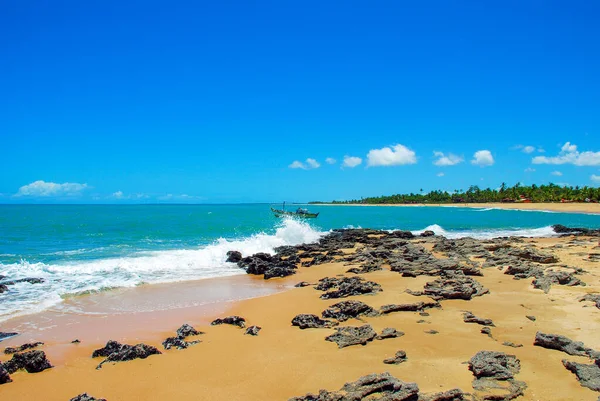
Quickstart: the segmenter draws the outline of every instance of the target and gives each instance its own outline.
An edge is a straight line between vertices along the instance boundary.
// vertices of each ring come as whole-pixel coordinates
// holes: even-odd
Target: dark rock
[[[83,393],[71,399],[70,401],[106,401],[106,399],[98,399],[88,395],[87,393]]]
[[[531,247],[520,248],[512,247],[506,248],[500,248],[495,251],[495,257],[502,256],[514,257],[522,260],[545,264],[557,263],[560,260],[554,255],[549,253],[545,253]]]
[[[228,251],[226,255],[227,255],[227,257],[226,262],[235,263],[237,263],[242,260],[242,256],[241,252],[237,251]]]
[[[100,369],[104,363],[111,362],[121,362],[136,359],[144,359],[152,355],[161,354],[161,352],[155,347],[144,344],[138,344],[133,346],[116,342],[117,341],[110,340],[105,347],[94,351],[92,357],[102,356],[107,358],[96,367]]]
[[[296,274],[296,270],[293,268],[277,266],[271,268],[264,273],[264,279],[268,279],[276,277],[284,277]]]
[[[466,311],[463,315],[463,321],[466,323],[474,323],[486,326],[490,326],[494,327],[495,326],[492,320],[490,319],[481,318],[477,317],[470,312]]]
[[[7,383],[12,382],[12,379],[10,377],[9,373],[4,367],[2,363],[0,363],[0,385],[3,384]]]
[[[563,271],[551,271],[544,274],[544,275],[535,279],[532,284],[533,284],[534,288],[543,290],[546,294],[550,289],[552,284],[558,284],[568,286],[585,286],[586,284],[578,278],[571,273]]]
[[[241,317],[237,316],[228,316],[230,317],[221,318],[217,319],[212,322],[211,321],[211,325],[216,325],[227,324],[237,326],[241,328],[245,328],[245,319]]]
[[[390,259],[391,270],[401,273],[405,277],[416,277],[421,275],[438,276],[445,272],[461,271],[466,275],[472,275],[481,276],[482,274],[479,268],[472,263],[469,259],[458,255],[465,264],[461,263],[455,259],[439,259],[433,256],[433,254],[424,248],[413,244],[406,244],[400,249],[398,254],[394,254]]]
[[[205,333],[203,332],[197,331],[195,328],[188,324],[183,324],[176,332],[177,337],[184,338],[189,337],[187,336],[200,335]]]
[[[429,316],[431,315],[427,312],[419,312],[419,315],[422,316]]]
[[[342,301],[331,306],[322,312],[323,318],[335,319],[341,322],[354,318],[358,318],[360,316],[377,316],[378,312],[368,305],[360,301],[354,300],[350,300],[348,301]]]
[[[302,265],[303,267],[307,267],[329,263],[335,260],[335,258],[327,254],[319,254],[315,256],[314,256],[312,260],[303,262]]]
[[[354,277],[332,278],[327,277],[320,280],[318,284],[315,288],[318,290],[327,292],[321,295],[320,298],[327,299],[342,298],[355,295],[369,294],[373,294],[382,290],[380,285],[374,282],[365,280],[359,277]]]
[[[462,401],[466,400],[467,394],[463,393],[461,389],[451,389],[451,390],[444,392],[429,394],[423,394],[419,396],[418,401]]]
[[[0,294],[4,293],[4,292],[8,291],[8,287],[6,285],[2,284],[0,284]]]
[[[5,348],[4,353],[7,354],[13,354],[19,352],[20,352],[40,346],[44,344],[43,342],[36,342],[32,343],[27,343],[22,345],[18,347],[9,347]]]
[[[336,322],[321,319],[317,316],[312,314],[300,314],[293,318],[292,323],[293,326],[297,326],[301,329],[312,328],[330,328],[339,324]]]
[[[556,350],[564,352],[570,355],[579,356],[587,356],[593,358],[600,358],[600,353],[590,348],[585,347],[584,343],[574,341],[564,336],[555,334],[546,334],[541,332],[537,332],[535,337],[534,344],[535,346],[539,346],[544,348]]]
[[[492,337],[493,339],[492,334],[490,327],[484,327],[479,331],[483,334],[484,334],[488,335],[491,339]]]
[[[553,230],[557,233],[562,234],[583,235],[587,235],[594,236],[600,235],[600,230],[596,229],[596,230],[592,229],[576,227],[567,227],[563,225],[558,224],[552,226]]]
[[[439,331],[435,330],[427,330],[429,331],[425,331],[425,333],[435,335],[435,334],[439,334]]]
[[[520,363],[516,356],[506,354],[501,352],[487,351],[479,351],[476,355],[471,358],[469,362],[469,370],[471,370],[476,378],[491,378],[495,380],[504,380],[513,379],[515,374],[517,374],[520,370]]]
[[[515,278],[522,279],[533,277],[542,277],[544,273],[543,269],[539,268],[540,267],[533,266],[526,264],[514,264],[509,266],[504,272],[504,274],[514,276]]]
[[[526,318],[530,320],[531,321],[536,321],[536,317],[531,315],[526,315]]]
[[[383,270],[384,269],[380,266],[375,264],[366,264],[368,265],[364,265],[361,267],[355,267],[351,268],[346,271],[347,273],[362,274],[369,273],[375,271]]]
[[[78,339],[76,339],[70,342],[73,344],[78,344],[82,342]]]
[[[524,346],[521,344],[517,344],[510,342],[506,342],[506,341],[501,345],[510,346],[508,347],[519,348]]]
[[[21,279],[5,281],[1,282],[0,285],[6,285],[4,286],[12,285],[25,282],[32,284],[37,284],[44,283],[46,279],[40,278],[23,278]]]
[[[517,398],[523,395],[524,391],[527,387],[526,383],[512,379],[506,380],[497,380],[489,378],[481,378],[473,380],[472,385],[475,390],[474,400],[506,401],[509,401]]]
[[[430,230],[426,230],[424,231],[419,235],[422,237],[430,237],[435,235],[436,234],[432,231]]]
[[[432,302],[422,302],[410,304],[388,304],[381,307],[379,313],[386,314],[394,312],[402,312],[406,311],[411,312],[423,311],[424,309],[433,308],[439,308],[442,306],[436,301]]]
[[[470,300],[472,297],[481,296],[490,292],[478,282],[470,277],[458,272],[446,272],[439,278],[432,282],[426,283],[423,291],[419,293],[411,292],[414,295],[427,295],[435,300],[448,299],[457,299]]]
[[[381,334],[377,335],[375,339],[380,340],[391,338],[395,338],[403,336],[406,333],[397,330],[394,328],[384,328],[381,333]]]
[[[318,395],[308,394],[305,396],[291,398],[289,401],[357,401],[364,400],[397,401],[418,401],[419,390],[416,383],[404,383],[387,372],[380,374],[373,374],[362,377],[354,382],[345,384],[339,392],[330,392],[325,390],[321,390]]]
[[[247,328],[244,334],[248,335],[257,336],[259,332],[262,328],[259,326],[254,325]]]
[[[46,358],[46,354],[42,351],[35,350],[22,353],[14,354],[11,360],[3,363],[4,369],[10,374],[14,373],[18,370],[22,369],[27,371],[29,373],[36,373],[53,367]]]
[[[600,309],[600,294],[592,293],[594,294],[587,294],[579,299],[580,302],[585,301],[594,302],[596,307]]]
[[[407,359],[406,352],[402,350],[396,353],[394,357],[387,358],[382,361],[386,364],[399,364],[405,362]]]
[[[299,288],[304,287],[312,285],[311,284],[305,281],[303,281],[298,283],[293,287]]]
[[[377,335],[376,333],[370,325],[364,325],[359,327],[348,327],[334,328],[337,332],[325,338],[326,341],[335,342],[339,348],[355,345],[365,345],[369,342],[374,340]]]
[[[563,360],[562,362],[565,367],[566,368],[577,376],[577,378],[582,386],[587,387],[595,391],[600,391],[600,360],[596,360],[594,364],[584,364]]]
[[[190,341],[186,341],[183,337],[175,336],[177,337],[170,337],[163,341],[162,344],[165,349],[168,350],[172,348],[176,348],[180,350],[188,348],[189,346],[197,344],[201,342],[201,340]]]

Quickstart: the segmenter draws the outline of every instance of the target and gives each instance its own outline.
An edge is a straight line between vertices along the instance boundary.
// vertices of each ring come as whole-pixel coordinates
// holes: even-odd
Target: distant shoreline
[[[342,206],[365,207],[450,207],[483,208],[492,208],[512,210],[539,211],[547,211],[565,213],[573,213],[600,214],[600,204],[596,203],[469,203],[447,204],[357,204],[353,204],[322,203],[318,204],[312,204],[312,206]]]

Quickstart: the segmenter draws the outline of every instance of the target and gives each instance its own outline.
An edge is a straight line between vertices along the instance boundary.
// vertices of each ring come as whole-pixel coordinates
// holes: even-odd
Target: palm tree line
[[[600,187],[561,186],[551,183],[547,185],[536,185],[524,186],[518,183],[509,188],[504,181],[498,189],[483,189],[475,185],[469,187],[466,191],[458,189],[451,192],[436,190],[424,194],[422,188],[419,193],[399,194],[342,201],[331,201],[335,204],[407,204],[430,203],[476,203],[501,202],[598,202],[600,198]],[[317,202],[309,202],[314,204],[330,202],[315,201]]]

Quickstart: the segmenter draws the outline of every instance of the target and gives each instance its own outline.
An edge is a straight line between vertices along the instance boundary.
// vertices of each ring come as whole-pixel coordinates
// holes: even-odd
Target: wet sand
[[[575,213],[600,214],[600,203],[520,203],[471,203],[449,204],[399,204],[387,205],[379,204],[375,205],[365,204],[319,204],[319,206],[346,206],[369,207],[457,207],[480,208],[492,208],[518,210],[527,210],[548,211],[566,213]]]
[[[147,317],[161,314],[150,313],[129,323],[140,329],[119,334],[131,344],[141,341],[162,348],[159,341],[171,335],[185,321],[207,334],[197,337],[204,341],[185,350],[170,350],[146,359],[105,365],[101,370],[94,369],[100,360],[90,358],[92,350],[110,339],[116,339],[125,322],[116,315],[107,314],[102,323],[107,326],[95,336],[95,329],[78,345],[61,342],[74,336],[64,326],[49,330],[54,340],[42,347],[56,367],[37,374],[18,372],[12,375],[13,383],[0,385],[0,400],[67,400],[82,392],[112,400],[285,400],[321,389],[338,390],[345,383],[371,373],[388,372],[406,382],[416,382],[422,392],[442,391],[457,387],[469,393],[473,376],[465,363],[480,350],[494,350],[516,355],[521,360],[521,372],[515,377],[528,385],[522,400],[598,400],[598,393],[580,386],[574,375],[563,367],[561,359],[590,363],[587,358],[570,356],[561,352],[532,346],[536,331],[561,334],[595,349],[600,349],[600,311],[590,303],[576,300],[582,295],[600,291],[600,263],[591,261],[586,255],[599,252],[597,237],[531,239],[526,241],[558,256],[561,264],[583,268],[587,272],[579,276],[588,286],[569,287],[554,285],[548,294],[532,288],[531,279],[516,280],[495,268],[484,269],[484,277],[476,277],[491,293],[471,300],[445,300],[441,309],[428,309],[429,316],[422,316],[415,312],[401,312],[343,322],[341,326],[355,326],[368,323],[378,332],[389,326],[404,332],[404,336],[341,349],[323,338],[333,333],[332,329],[300,329],[289,324],[293,317],[301,313],[321,314],[324,309],[342,300],[325,300],[318,298],[322,293],[311,287],[294,288],[266,296],[223,304],[213,309],[176,309],[156,319]],[[381,285],[384,292],[347,298],[360,300],[375,308],[392,303],[410,303],[424,300],[406,293],[405,289],[418,290],[435,277],[406,278],[388,269],[360,275]],[[296,275],[267,282],[277,289],[285,289],[300,281],[314,282],[323,277],[343,274],[350,267],[341,263],[330,263],[301,269]],[[249,324],[263,327],[257,337],[245,335],[243,329],[231,326],[209,326],[209,320],[229,315],[243,316]],[[462,314],[466,310],[494,321],[493,339],[480,333],[481,325],[463,323]],[[408,361],[399,365],[385,365],[382,361],[399,350],[406,350]],[[0,343],[1,347],[22,343],[29,339],[17,337]],[[505,340],[524,345],[520,348],[510,348],[501,344]],[[242,275],[227,280],[263,280]],[[164,287],[177,291],[178,283]],[[526,315],[536,315],[536,321],[527,320]],[[425,334],[429,330],[438,330],[439,334]],[[48,340],[43,334],[35,340]],[[205,284],[216,280],[204,280]]]

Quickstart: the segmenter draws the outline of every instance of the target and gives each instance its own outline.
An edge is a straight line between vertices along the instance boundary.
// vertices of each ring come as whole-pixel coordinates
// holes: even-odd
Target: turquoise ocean
[[[0,205],[0,274],[4,280],[38,276],[46,280],[41,284],[20,283],[9,287],[9,291],[0,295],[0,322],[15,316],[38,312],[58,305],[67,297],[144,284],[173,282],[240,274],[245,273],[235,265],[225,262],[227,250],[238,250],[247,255],[258,252],[273,252],[274,247],[315,241],[334,228],[371,228],[389,230],[409,230],[417,233],[427,229],[452,238],[465,237],[488,238],[511,235],[530,236],[550,236],[554,234],[550,226],[556,224],[593,228],[600,227],[600,215],[555,213],[551,212],[435,207],[378,207],[310,206],[311,211],[320,212],[319,218],[302,221],[275,218],[266,204],[244,205]]]

